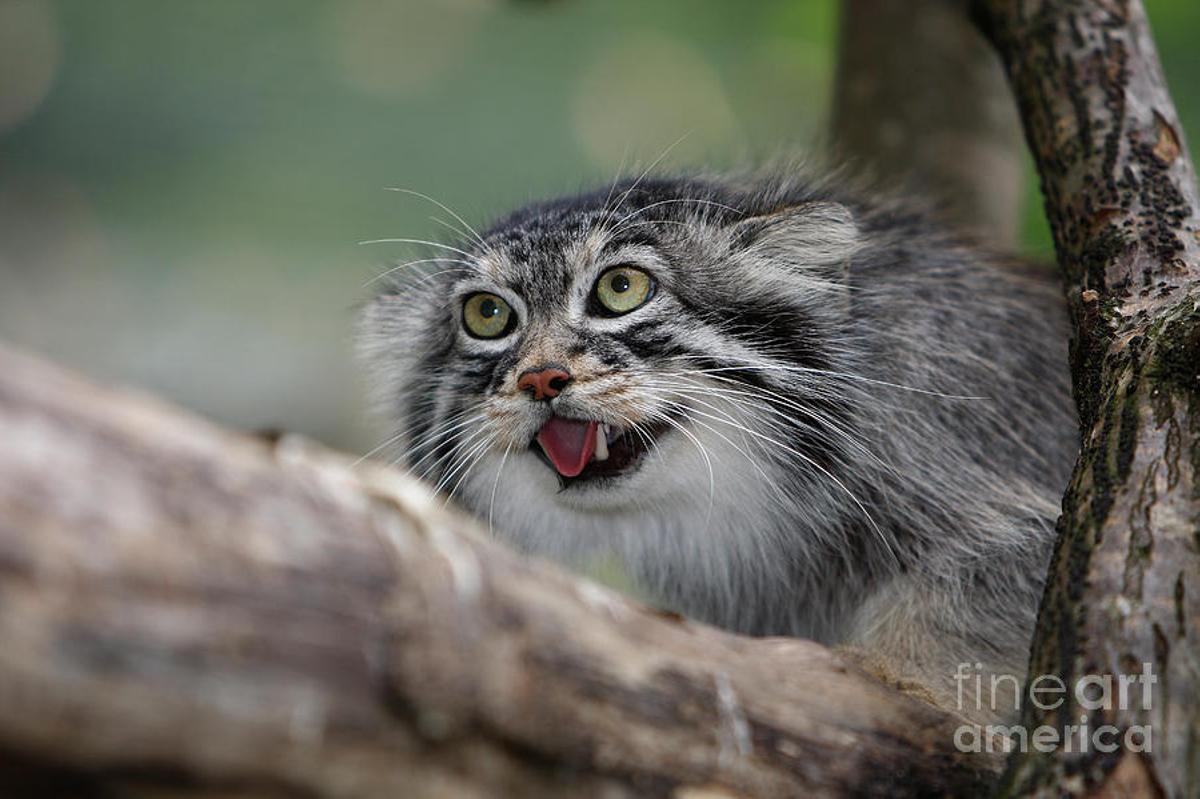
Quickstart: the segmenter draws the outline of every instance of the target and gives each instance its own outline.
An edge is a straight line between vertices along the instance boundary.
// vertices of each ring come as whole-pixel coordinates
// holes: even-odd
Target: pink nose
[[[556,397],[567,385],[572,379],[572,375],[563,368],[548,366],[540,368],[528,370],[521,374],[517,382],[517,390],[530,391],[534,400],[546,400]]]

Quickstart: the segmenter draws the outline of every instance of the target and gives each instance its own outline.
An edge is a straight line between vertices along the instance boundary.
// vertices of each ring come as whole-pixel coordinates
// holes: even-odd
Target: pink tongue
[[[558,472],[565,477],[575,477],[581,473],[593,455],[595,447],[595,439],[598,421],[580,421],[556,417],[552,417],[543,426],[537,436],[537,441]]]

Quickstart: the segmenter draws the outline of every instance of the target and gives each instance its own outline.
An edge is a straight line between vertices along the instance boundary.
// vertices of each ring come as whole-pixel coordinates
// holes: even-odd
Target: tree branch
[[[688,795],[684,787],[753,796],[876,796],[973,795],[996,764],[954,749],[955,718],[879,683],[815,643],[743,638],[647,609],[586,580],[517,556],[479,534],[471,520],[447,510],[419,483],[375,466],[352,468],[346,458],[287,437],[276,444],[230,434],[155,402],[102,389],[0,347],[0,722],[0,777],[59,790],[91,784],[184,793],[201,788],[248,795],[395,796]]]
[[[886,182],[901,184],[941,201],[946,218],[999,246],[1016,248],[1024,182],[1024,154],[1015,107],[996,54],[972,26],[963,0],[844,0],[833,111],[833,140],[838,156],[865,168]]]
[[[1088,674],[1136,674],[1149,662],[1159,682],[1152,704],[1088,710],[1074,696],[1053,712],[1026,707],[1026,725],[1109,724],[1124,732],[1136,724],[1153,727],[1153,752],[1032,752],[1014,757],[1006,783],[1011,794],[1057,796],[1068,791],[1112,796],[1119,786],[1144,786],[1146,795],[1190,796],[1200,776],[1200,218],[1196,178],[1158,60],[1143,7],[1138,0],[978,0],[978,13],[1007,66],[1037,165],[1075,324],[1071,363],[1084,447],[1064,501],[1059,543],[1043,601],[1030,674],[1058,674],[1069,684]]]

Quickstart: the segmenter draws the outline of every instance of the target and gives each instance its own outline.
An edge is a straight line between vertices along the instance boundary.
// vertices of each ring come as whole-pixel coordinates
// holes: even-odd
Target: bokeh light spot
[[[28,117],[48,94],[59,66],[60,56],[60,41],[53,12],[46,0],[4,0],[0,5],[0,133],[10,129]]]
[[[379,0],[351,0],[331,5],[334,55],[340,73],[349,86],[362,93],[390,99],[421,93],[431,88],[456,65],[466,60],[467,51],[484,19],[497,6],[497,0],[408,0],[398,3]]]
[[[643,34],[629,37],[605,50],[586,68],[572,102],[572,123],[585,152],[594,165],[609,170],[629,166],[628,160],[655,159],[668,148],[672,150],[663,162],[679,164],[699,161],[715,152],[728,151],[730,143],[738,141],[739,125],[716,72],[700,53],[679,41],[657,34]]]

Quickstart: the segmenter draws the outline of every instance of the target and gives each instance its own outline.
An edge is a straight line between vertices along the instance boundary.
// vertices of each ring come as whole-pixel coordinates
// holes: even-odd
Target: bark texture
[[[1025,178],[1025,156],[1016,109],[995,52],[972,25],[963,0],[843,0],[831,139],[837,156],[886,183],[906,186],[932,198],[947,219],[996,245],[1016,248]]]
[[[0,347],[0,769],[0,795],[152,795],[421,797],[426,796],[974,796],[999,764],[954,749],[955,718],[879,683],[820,646],[805,641],[743,638],[652,611],[579,577],[519,557],[479,535],[471,520],[447,510],[416,481],[288,438],[275,443],[231,434],[153,401],[105,390]]]
[[[1138,674],[1148,662],[1158,680],[1149,709],[1136,700],[1093,711],[1073,695],[1057,710],[1026,707],[1025,725],[1110,724],[1123,731],[1140,724],[1153,729],[1152,751],[1033,752],[1012,758],[1005,788],[1010,795],[1195,796],[1200,787],[1200,214],[1195,174],[1164,79],[1141,2],[1132,0],[980,0],[977,12],[1006,64],[1037,166],[1075,323],[1072,357],[1075,393],[1081,416],[1082,452],[1064,501],[1059,542],[1043,602],[1030,674],[1058,674],[1070,685],[1088,674]]]

